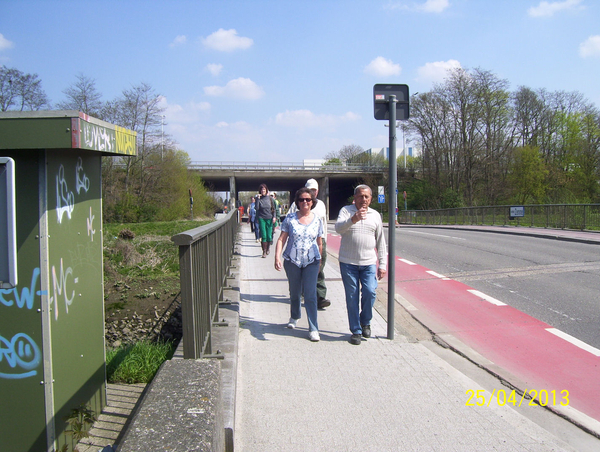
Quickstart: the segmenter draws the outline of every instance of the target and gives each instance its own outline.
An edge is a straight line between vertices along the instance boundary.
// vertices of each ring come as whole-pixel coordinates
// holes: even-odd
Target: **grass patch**
[[[110,383],[124,383],[128,384],[139,383],[149,383],[153,378],[162,363],[166,360],[171,359],[175,350],[175,345],[171,342],[157,342],[141,341],[134,344],[125,345],[115,349],[107,350],[107,378]]]
[[[171,237],[181,232],[199,227],[213,221],[208,219],[205,221],[181,221],[138,223],[107,223],[103,225],[104,251],[105,263],[121,275],[130,277],[159,278],[166,276],[179,276],[179,262],[178,247],[171,241]],[[119,238],[119,233],[124,230],[131,231],[134,236],[131,240]]]

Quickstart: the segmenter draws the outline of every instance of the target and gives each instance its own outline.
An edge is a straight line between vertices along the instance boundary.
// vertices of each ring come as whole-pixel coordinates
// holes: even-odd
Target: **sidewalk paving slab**
[[[387,340],[387,323],[376,311],[372,324],[373,337],[356,346],[350,344],[343,285],[335,257],[329,258],[325,271],[331,307],[319,312],[320,343],[309,342],[305,310],[296,330],[285,328],[289,317],[289,291],[285,273],[274,270],[274,247],[266,259],[261,259],[261,249],[245,224],[241,233],[240,286],[240,332],[239,336],[235,431],[235,451],[242,451],[424,451],[562,451],[574,449],[508,406],[466,406],[468,390],[482,389],[477,383],[455,369],[422,344],[396,332],[394,341]]]

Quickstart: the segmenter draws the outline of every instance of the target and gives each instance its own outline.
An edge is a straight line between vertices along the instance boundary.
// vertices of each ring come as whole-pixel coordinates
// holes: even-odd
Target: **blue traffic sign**
[[[378,197],[378,203],[380,204],[385,203],[385,195],[383,194],[379,194]]]

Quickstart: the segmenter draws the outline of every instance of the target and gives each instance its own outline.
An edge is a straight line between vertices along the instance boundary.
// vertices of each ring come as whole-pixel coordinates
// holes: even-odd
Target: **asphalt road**
[[[564,332],[596,348],[600,348],[600,245],[507,234],[437,228],[402,227],[396,230],[396,256],[416,263],[445,276],[466,284]]]

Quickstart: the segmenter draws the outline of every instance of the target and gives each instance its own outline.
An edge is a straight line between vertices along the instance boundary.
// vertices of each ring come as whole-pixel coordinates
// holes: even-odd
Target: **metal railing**
[[[192,162],[188,165],[188,169],[204,171],[267,171],[306,171],[327,173],[332,172],[383,172],[388,170],[387,166],[362,164],[351,163],[345,164],[328,165],[281,162],[263,162],[259,163],[253,162],[213,162],[207,161],[205,162]]]
[[[538,227],[560,229],[595,230],[600,230],[600,204],[547,204],[543,205],[530,205],[518,206],[523,207],[524,216],[518,217],[511,217],[511,206],[466,207],[462,208],[427,210],[407,210],[401,212],[399,222],[406,224],[462,225],[519,226]]]
[[[185,359],[196,359],[212,355],[212,333],[213,323],[217,323],[219,301],[222,301],[223,290],[228,274],[229,264],[234,251],[235,240],[238,229],[238,211],[234,210],[221,219],[207,225],[180,233],[172,237],[172,241],[179,246],[180,280],[182,303],[183,347],[183,354]]]

